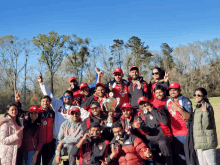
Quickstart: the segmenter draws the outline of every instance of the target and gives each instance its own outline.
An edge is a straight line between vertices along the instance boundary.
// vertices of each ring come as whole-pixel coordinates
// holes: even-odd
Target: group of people
[[[156,67],[152,70],[152,74],[153,80],[148,84],[139,74],[139,68],[133,65],[129,71],[130,76],[127,80],[123,79],[124,74],[121,68],[115,68],[113,74],[114,80],[104,84],[101,82],[102,72],[96,68],[96,80],[91,86],[86,83],[78,84],[77,80],[74,76],[68,79],[69,87],[60,98],[55,97],[43,82],[43,78],[41,74],[38,78],[40,88],[44,96],[41,98],[40,107],[34,106],[30,107],[28,112],[22,110],[19,91],[15,97],[15,103],[11,103],[7,107],[5,116],[0,119],[0,165],[39,165],[60,164],[63,156],[68,156],[68,160],[63,164],[76,164],[77,159],[79,165],[84,165],[88,164],[93,165],[132,165],[138,165],[154,163],[164,165],[216,165],[216,148],[218,144],[217,139],[214,111],[207,97],[207,91],[203,88],[197,88],[194,92],[194,98],[197,104],[194,111],[190,99],[182,95],[180,84],[176,82],[169,83],[169,74],[165,72],[160,68]],[[115,102],[110,107],[105,104],[109,98]],[[116,105],[115,100],[119,101]]]

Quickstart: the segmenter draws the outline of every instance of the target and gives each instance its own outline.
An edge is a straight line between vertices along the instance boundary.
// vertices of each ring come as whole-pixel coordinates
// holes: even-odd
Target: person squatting
[[[207,97],[207,91],[203,88],[197,88],[194,92],[194,98],[197,104],[193,112],[191,100],[181,94],[181,87],[179,83],[175,82],[169,83],[169,74],[165,72],[160,68],[156,67],[152,70],[152,81],[148,83],[139,75],[139,68],[133,65],[129,71],[130,76],[127,80],[123,79],[124,75],[122,69],[118,68],[114,69],[113,73],[114,79],[106,84],[101,83],[101,79],[103,72],[96,68],[96,80],[91,86],[86,83],[78,84],[76,77],[70,77],[68,80],[69,87],[60,98],[54,96],[44,82],[41,73],[38,78],[39,86],[44,96],[41,98],[40,107],[34,106],[30,107],[27,112],[22,110],[19,90],[15,97],[15,102],[8,105],[6,109],[6,113],[4,117],[0,119],[0,165],[58,165],[63,161],[64,165],[72,165],[76,164],[83,165],[140,165],[149,164],[172,165],[216,165],[216,148],[218,144],[217,139],[214,111]]]

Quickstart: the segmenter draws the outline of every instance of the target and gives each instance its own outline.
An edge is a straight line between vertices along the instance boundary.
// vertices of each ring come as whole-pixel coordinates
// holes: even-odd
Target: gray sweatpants
[[[216,165],[216,149],[209,149],[207,150],[197,149],[198,158],[199,162],[200,165]]]

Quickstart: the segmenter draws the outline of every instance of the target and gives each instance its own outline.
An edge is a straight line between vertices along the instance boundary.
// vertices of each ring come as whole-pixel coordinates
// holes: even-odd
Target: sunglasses
[[[67,98],[71,99],[71,96],[69,95],[64,95],[64,98]]]
[[[193,96],[196,97],[194,96],[202,97],[204,95],[199,94],[195,94],[194,92]]]
[[[114,76],[122,76],[122,74],[114,74]]]
[[[158,72],[153,72],[152,75],[158,75],[160,73]]]
[[[77,112],[71,111],[71,113],[69,114],[79,116],[79,113]]]

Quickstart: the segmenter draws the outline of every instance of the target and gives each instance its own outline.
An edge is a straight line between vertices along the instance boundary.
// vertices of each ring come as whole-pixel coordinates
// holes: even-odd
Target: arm
[[[153,116],[160,122],[166,125],[168,124],[168,119],[165,112],[163,110],[159,110],[159,109],[154,108],[150,111]]]
[[[96,72],[96,78],[94,83],[90,85],[89,84],[89,88],[92,88],[96,86],[96,84],[100,82],[100,78],[98,74]]]
[[[137,153],[142,159],[147,160],[150,158],[146,157],[145,153],[148,149],[149,151],[149,149],[145,144],[140,138],[136,137],[134,141],[134,147]]]
[[[36,155],[41,151],[42,147],[45,142],[44,139],[44,135],[43,124],[41,124],[39,131],[38,144],[36,148],[36,154],[35,152]]]
[[[207,105],[206,103],[204,104],[203,102],[202,107],[202,125],[204,129],[208,129],[211,124],[212,120],[211,122],[212,118],[214,118],[214,113],[213,109],[211,105]],[[213,129],[213,126],[212,127]]]
[[[17,133],[15,133],[11,135],[9,135],[9,124],[7,123],[5,123],[1,125],[0,132],[0,142],[4,145],[9,145],[19,139],[19,137]]]

